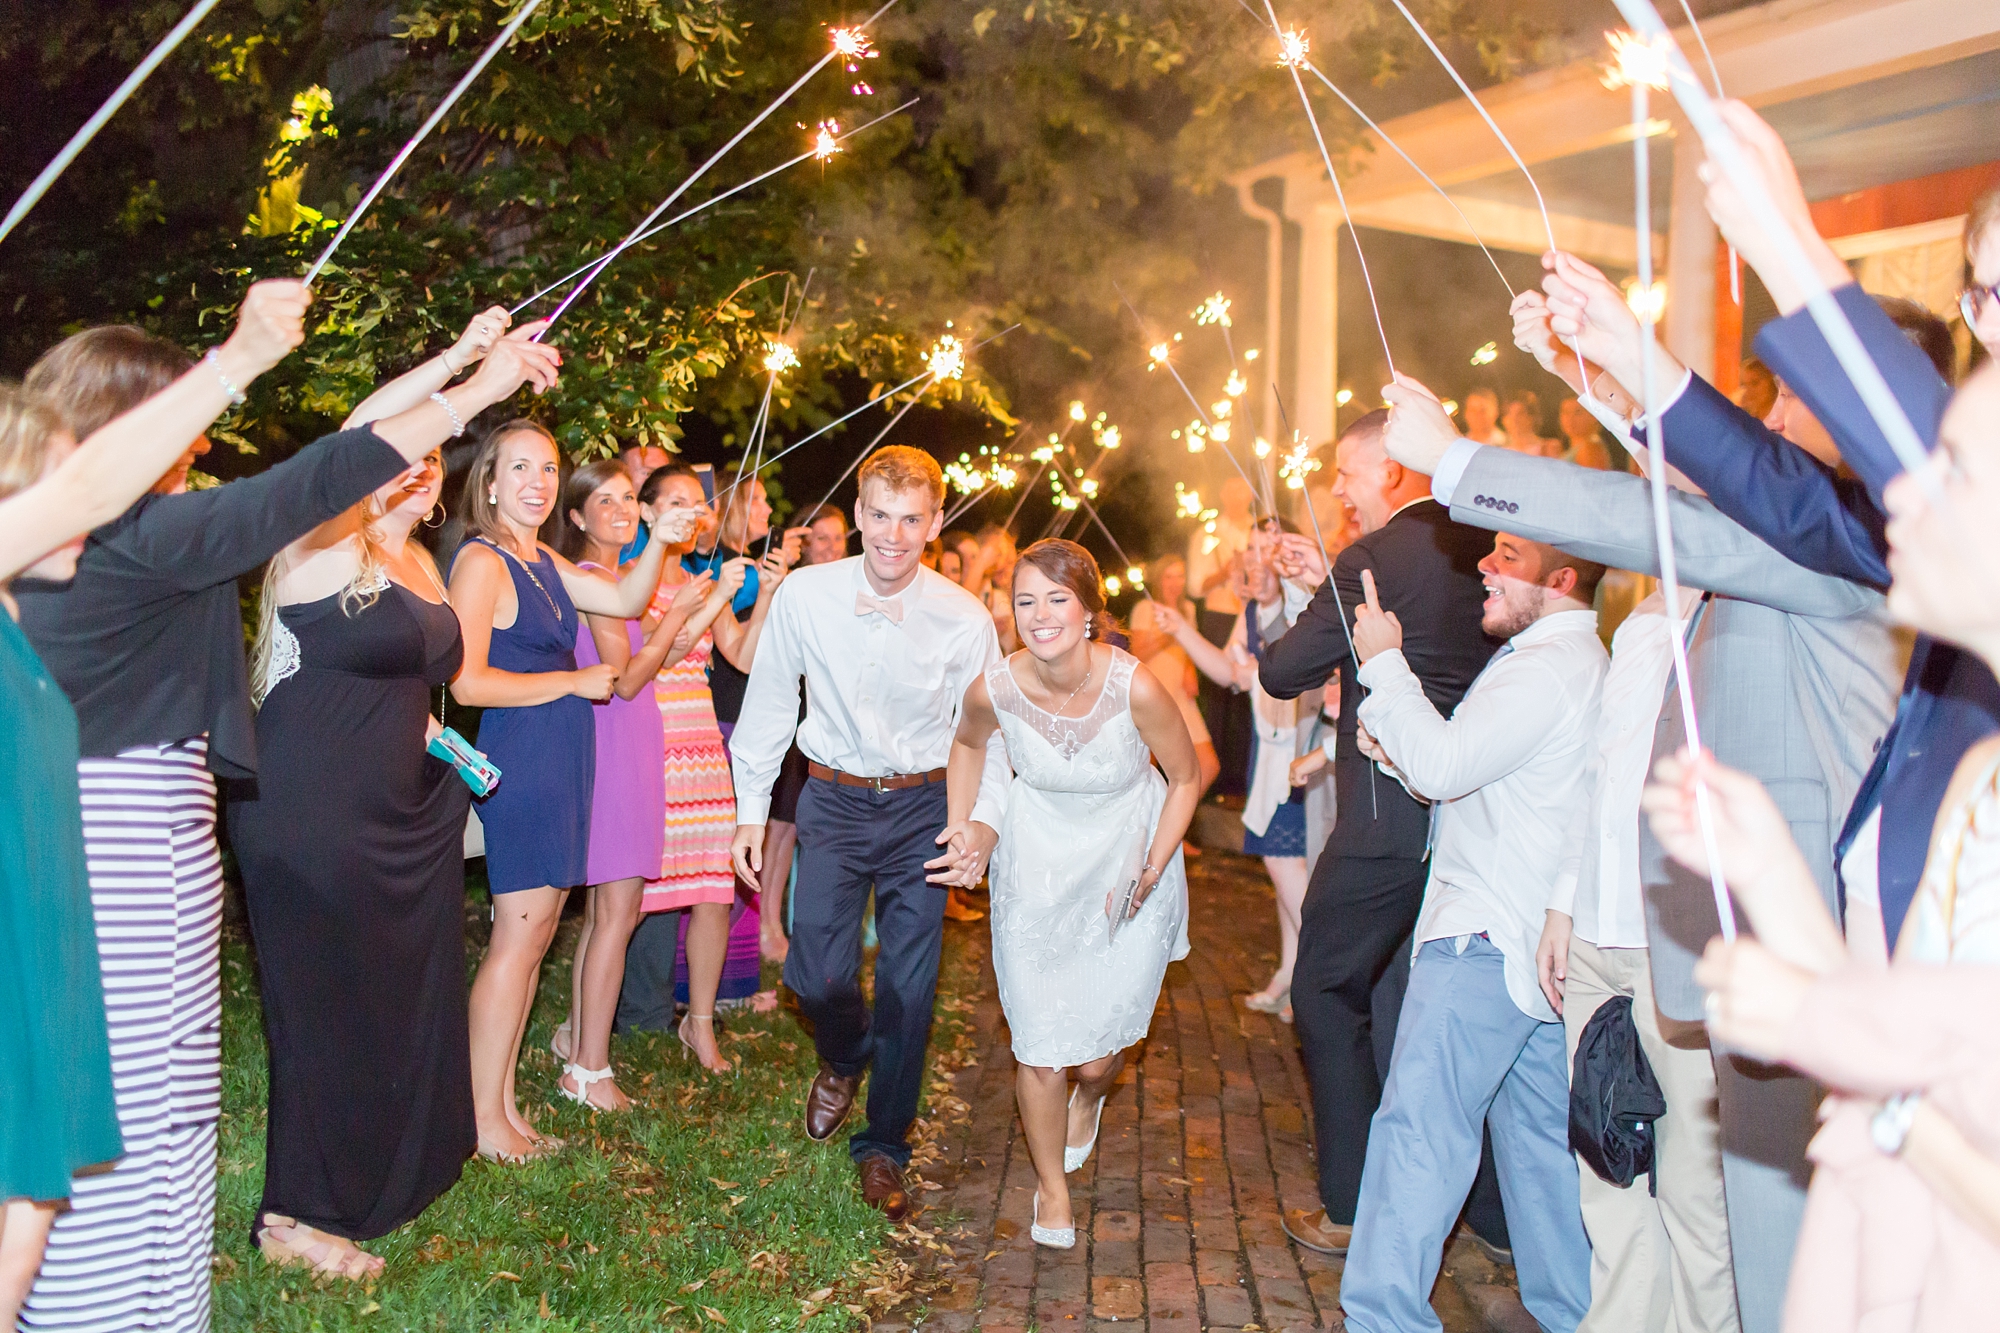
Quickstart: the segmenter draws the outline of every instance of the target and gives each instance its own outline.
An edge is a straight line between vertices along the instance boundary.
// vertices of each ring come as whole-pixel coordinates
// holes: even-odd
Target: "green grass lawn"
[[[216,1327],[223,1330],[728,1330],[859,1329],[886,1309],[922,1298],[883,1218],[861,1202],[843,1139],[816,1145],[802,1133],[802,1098],[816,1064],[810,1040],[788,1013],[732,1016],[723,1045],[739,1072],[708,1077],[670,1035],[613,1040],[613,1062],[638,1107],[628,1115],[595,1114],[556,1097],[557,1062],[546,1042],[564,1012],[577,918],[570,917],[546,963],[518,1079],[522,1101],[538,1127],[569,1140],[564,1153],[523,1168],[470,1161],[460,1182],[416,1221],[367,1246],[387,1259],[387,1272],[367,1288],[341,1283],[318,1285],[300,1270],[270,1267],[250,1246],[248,1232],[262,1189],[266,1102],[266,1056],[252,955],[239,920],[226,931],[223,953],[223,1105],[215,1294]],[[935,1072],[973,1061],[967,996],[983,984],[978,963],[948,930],[926,1117],[963,1117],[964,1106],[940,1094]],[[486,934],[485,894],[468,895],[468,952],[475,960]],[[937,1121],[919,1125],[918,1163]],[[923,1230],[906,1228],[902,1240],[922,1242]]]

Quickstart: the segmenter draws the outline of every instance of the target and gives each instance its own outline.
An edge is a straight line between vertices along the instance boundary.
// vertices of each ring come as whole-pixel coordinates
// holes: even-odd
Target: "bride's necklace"
[[[1089,661],[1083,677],[1078,686],[1070,692],[1069,696],[1050,715],[1053,719],[1062,720],[1062,715],[1084,686],[1088,684],[1094,672],[1094,661]],[[1052,692],[1037,663],[1034,669],[1039,684]]]

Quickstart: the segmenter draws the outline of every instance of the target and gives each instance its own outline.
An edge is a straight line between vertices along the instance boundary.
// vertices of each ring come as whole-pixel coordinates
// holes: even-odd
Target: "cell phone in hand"
[[[705,463],[692,464],[692,469],[700,485],[706,502],[712,505],[716,497],[716,485],[713,465]]]

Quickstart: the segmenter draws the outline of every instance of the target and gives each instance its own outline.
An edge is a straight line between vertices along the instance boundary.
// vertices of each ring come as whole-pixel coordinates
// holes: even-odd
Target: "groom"
[[[946,765],[966,690],[1001,655],[992,619],[981,601],[920,563],[926,546],[942,529],[945,480],[936,461],[919,449],[891,445],[871,454],[860,470],[856,516],[862,555],[796,570],[774,594],[731,746],[739,816],[732,856],[740,878],[758,884],[770,792],[795,733],[811,775],[798,804],[798,873],[791,944],[783,975],[812,1026],[820,1067],[805,1103],[806,1132],[814,1140],[828,1140],[847,1118],[863,1071],[873,1065],[866,1126],[849,1141],[865,1200],[897,1222],[911,1211],[902,1173],[911,1153],[905,1138],[917,1112],[935,995],[947,882],[984,861],[995,845],[1009,775],[1003,743],[991,741],[978,802],[967,822],[947,828]],[[879,944],[872,1016],[860,986],[862,923],[872,884]],[[802,675],[809,708],[798,721]]]

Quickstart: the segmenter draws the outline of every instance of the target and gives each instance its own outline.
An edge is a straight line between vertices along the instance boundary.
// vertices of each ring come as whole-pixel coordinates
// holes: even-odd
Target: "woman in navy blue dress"
[[[656,589],[666,548],[686,535],[664,530],[665,525],[689,526],[690,511],[663,510],[653,541],[617,585],[578,569],[536,538],[559,501],[560,456],[551,435],[534,421],[518,420],[499,426],[476,451],[460,508],[469,533],[453,564],[449,588],[464,638],[464,666],[452,688],[459,702],[484,709],[477,743],[502,773],[498,787],[479,803],[495,917],[492,938],[472,986],[469,1017],[474,1106],[481,1155],[516,1163],[561,1145],[538,1134],[519,1111],[513,1078],[543,956],[552,939],[568,889],[585,882],[596,748],[591,702],[608,699],[617,672],[605,664],[577,667],[578,610],[627,619],[640,616]]]

